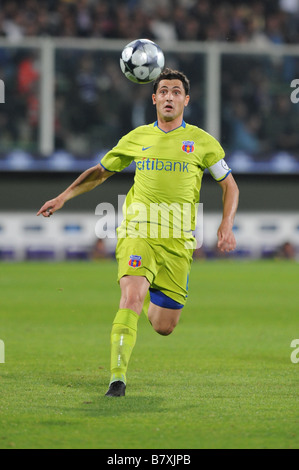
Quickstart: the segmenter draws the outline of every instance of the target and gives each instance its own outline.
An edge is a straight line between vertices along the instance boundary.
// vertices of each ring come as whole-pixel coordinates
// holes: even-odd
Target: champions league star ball
[[[154,81],[161,73],[164,67],[165,63],[164,55],[160,47],[151,40],[143,39],[139,39],[131,42],[123,49],[120,60],[120,67],[125,76],[134,83],[145,84]]]

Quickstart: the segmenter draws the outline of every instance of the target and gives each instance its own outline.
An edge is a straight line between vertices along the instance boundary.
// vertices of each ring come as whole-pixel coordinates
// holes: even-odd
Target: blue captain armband
[[[228,166],[224,159],[222,159],[210,167],[208,169],[214,179],[218,182],[222,181],[223,180],[231,173],[231,169]]]

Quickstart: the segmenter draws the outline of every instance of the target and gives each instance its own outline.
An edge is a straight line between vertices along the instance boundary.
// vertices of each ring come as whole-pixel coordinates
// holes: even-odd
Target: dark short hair
[[[183,85],[186,95],[189,95],[190,89],[190,84],[189,80],[185,74],[177,70],[174,70],[170,68],[166,68],[153,83],[153,90],[155,94],[156,92],[159,84],[161,80],[174,80],[176,79],[181,81]]]

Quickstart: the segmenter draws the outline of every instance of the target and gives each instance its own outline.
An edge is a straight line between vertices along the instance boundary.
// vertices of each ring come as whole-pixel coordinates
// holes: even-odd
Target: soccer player
[[[118,262],[118,279],[121,291],[119,307],[113,322],[111,334],[111,376],[107,396],[125,396],[126,377],[129,360],[136,341],[138,320],[143,309],[155,331],[162,335],[169,335],[177,324],[186,301],[188,290],[188,282],[195,240],[192,234],[196,224],[196,215],[203,172],[207,168],[222,188],[223,216],[217,233],[219,250],[229,252],[235,249],[236,243],[233,231],[233,223],[238,204],[239,191],[236,183],[224,159],[224,152],[220,144],[210,135],[198,127],[188,124],[183,120],[184,109],[189,103],[189,80],[183,73],[166,68],[154,83],[152,98],[157,114],[157,122],[138,127],[120,139],[117,145],[103,157],[101,163],[85,171],[62,193],[42,206],[37,215],[50,216],[72,198],[95,188],[116,172],[120,172],[132,162],[136,162],[134,184],[127,195],[123,210],[124,219],[118,230],[118,240],[116,250],[116,258]]]

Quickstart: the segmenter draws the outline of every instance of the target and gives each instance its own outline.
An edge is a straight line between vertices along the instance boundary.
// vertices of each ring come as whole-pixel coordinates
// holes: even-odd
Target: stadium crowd
[[[10,49],[0,48],[0,76],[6,83],[6,104],[0,108],[0,158],[4,158],[11,149],[19,148],[37,155],[39,150],[39,132],[41,57],[38,50],[18,48],[18,43],[28,37],[38,37],[127,39],[146,37],[158,41],[213,41],[239,43],[255,43],[293,44],[299,42],[299,0],[230,0],[29,0],[0,0],[0,35],[16,45]],[[155,116],[147,87],[131,87],[128,81],[124,80],[119,67],[119,53],[75,50],[59,48],[55,54],[55,150],[65,150],[71,154],[85,158],[116,143],[119,137],[135,127],[153,120]],[[298,128],[299,124],[299,111],[289,100],[291,79],[299,76],[299,59],[290,57],[280,60],[258,56],[238,57],[236,66],[236,56],[224,54],[221,66],[221,141],[227,152],[242,151],[261,160],[268,154],[286,151],[297,155],[299,146]],[[187,49],[185,54],[167,54],[168,65],[181,69],[191,78],[192,99],[186,111],[186,121],[205,128],[205,58],[203,54],[192,54]]]
[[[115,38],[125,38],[136,37],[146,37],[156,40],[170,40],[230,41],[235,42],[266,41],[277,43],[297,43],[299,39],[299,0],[232,0],[228,1],[218,0],[73,0],[25,0],[21,2],[14,0],[1,0],[0,5],[0,34],[13,40],[29,36],[41,36]]]

